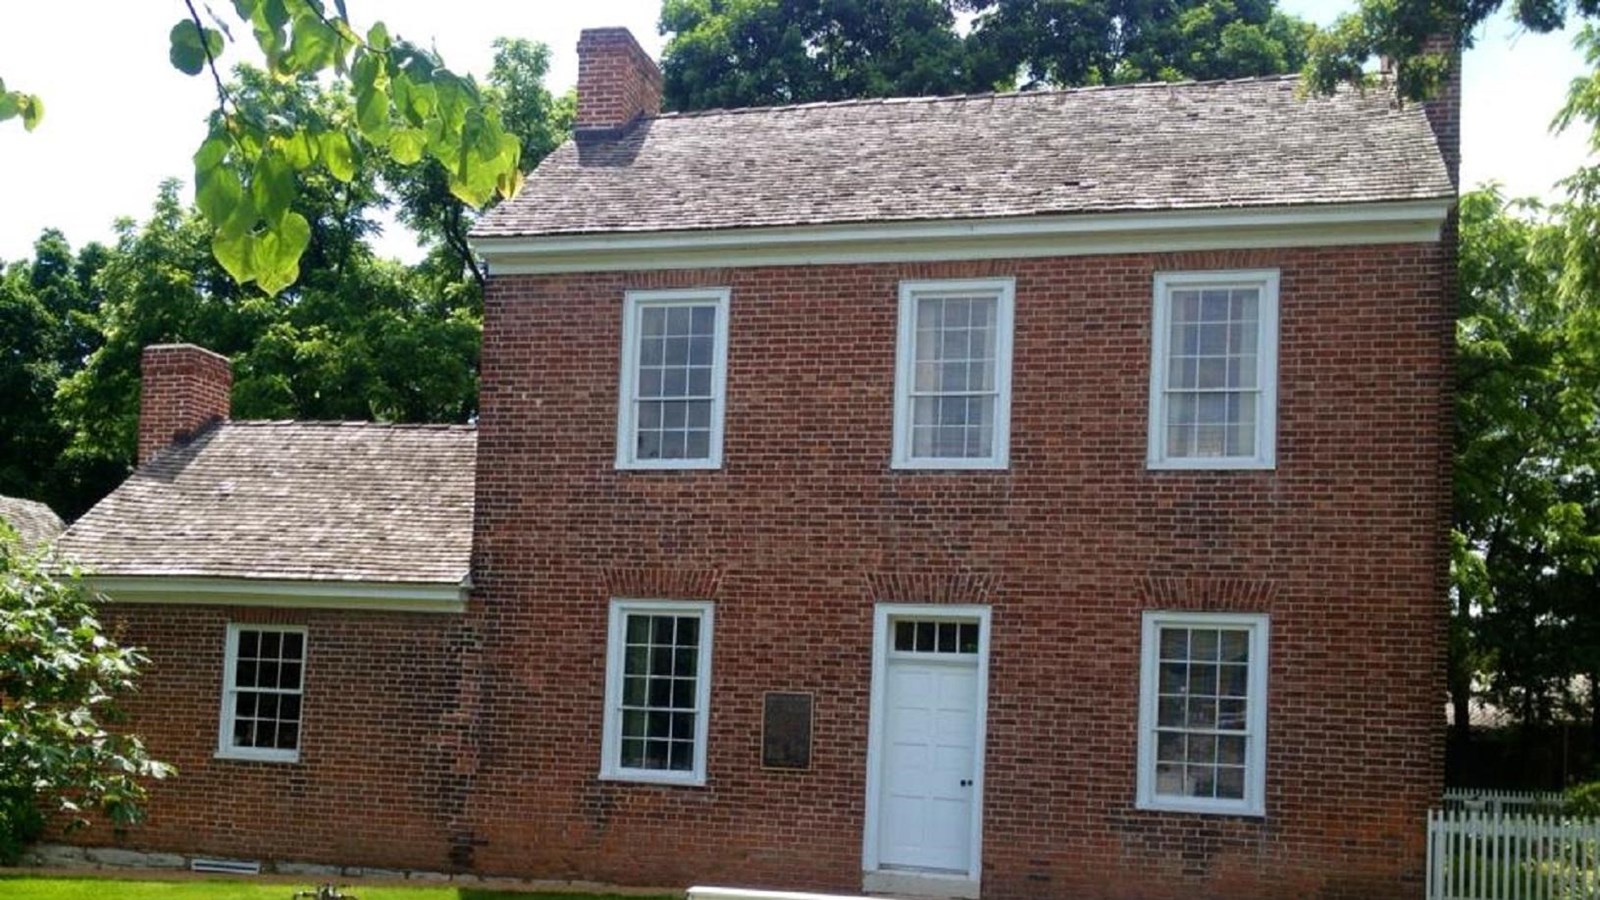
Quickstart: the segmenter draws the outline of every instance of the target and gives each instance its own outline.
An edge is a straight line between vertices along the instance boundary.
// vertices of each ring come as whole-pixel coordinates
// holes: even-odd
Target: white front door
[[[879,644],[875,734],[879,770],[876,774],[875,822],[867,825],[877,831],[868,860],[868,869],[918,871],[963,876],[975,872],[976,828],[981,786],[981,645],[986,644],[986,622],[975,618],[908,614],[889,616],[881,623],[889,632]]]

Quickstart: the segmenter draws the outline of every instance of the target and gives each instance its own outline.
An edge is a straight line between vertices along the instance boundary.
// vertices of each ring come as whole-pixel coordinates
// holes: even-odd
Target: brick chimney
[[[1460,44],[1453,34],[1439,34],[1424,40],[1423,52],[1442,55],[1449,61],[1449,69],[1442,79],[1436,94],[1423,104],[1451,180],[1459,190],[1461,97],[1462,77],[1461,69],[1462,57]]]
[[[660,113],[662,98],[662,77],[658,67],[626,28],[583,29],[577,47],[579,62],[577,114],[574,125],[576,131],[624,129],[640,117],[654,117]]]
[[[188,440],[212,423],[227,419],[230,413],[231,365],[226,357],[192,344],[161,344],[144,347],[141,362],[141,398],[139,428],[138,461],[141,465],[167,446]]]

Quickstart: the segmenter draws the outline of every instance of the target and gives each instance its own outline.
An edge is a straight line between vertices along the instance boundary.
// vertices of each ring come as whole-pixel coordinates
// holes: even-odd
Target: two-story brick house
[[[232,853],[661,885],[706,883],[982,897],[1406,897],[1421,885],[1423,812],[1440,788],[1455,145],[1453,94],[1430,108],[1397,105],[1383,90],[1306,100],[1288,78],[659,115],[660,74],[626,31],[595,30],[582,38],[577,131],[475,235],[489,266],[470,557],[463,601],[360,611],[249,610],[294,631],[304,667],[292,755],[200,759],[209,738],[180,742],[150,706],[137,711],[154,747],[193,745],[184,779],[158,792],[150,828],[132,840]],[[239,692],[235,608],[164,605],[148,583],[128,613],[158,664],[147,698],[163,696],[162,658],[191,686],[182,714],[218,734],[215,690]],[[305,786],[353,793],[404,824],[394,837],[340,834],[340,821],[370,812]],[[323,819],[314,834],[290,829],[281,795]],[[408,743],[422,751],[397,780],[372,759],[402,759]],[[385,676],[338,683],[382,662]],[[319,663],[325,633],[342,655]]]

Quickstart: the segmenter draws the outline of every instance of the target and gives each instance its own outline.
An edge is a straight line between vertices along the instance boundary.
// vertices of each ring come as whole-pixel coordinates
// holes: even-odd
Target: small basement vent
[[[260,861],[251,861],[196,858],[191,861],[190,867],[193,872],[260,875],[261,869]]]

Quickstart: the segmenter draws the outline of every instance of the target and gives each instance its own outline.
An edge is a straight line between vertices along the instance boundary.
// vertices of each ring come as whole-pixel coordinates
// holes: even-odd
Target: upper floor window
[[[1273,468],[1275,461],[1278,277],[1277,271],[1161,273],[1155,278],[1148,461],[1154,468]]]
[[[1253,815],[1264,815],[1268,618],[1261,614],[1148,612],[1143,619],[1137,804],[1140,808]]]
[[[306,631],[303,627],[231,624],[228,628],[218,756],[284,762],[297,762],[300,748],[304,672],[306,657]]]
[[[895,468],[1002,469],[1008,465],[1009,414],[1014,281],[1007,279],[901,282],[900,291],[893,463]]]
[[[625,300],[618,435],[617,466],[621,468],[715,469],[721,466],[729,292],[726,288],[629,292]]]
[[[700,785],[705,783],[713,612],[712,603],[701,601],[654,601],[614,600],[611,606],[601,770],[602,778]]]

